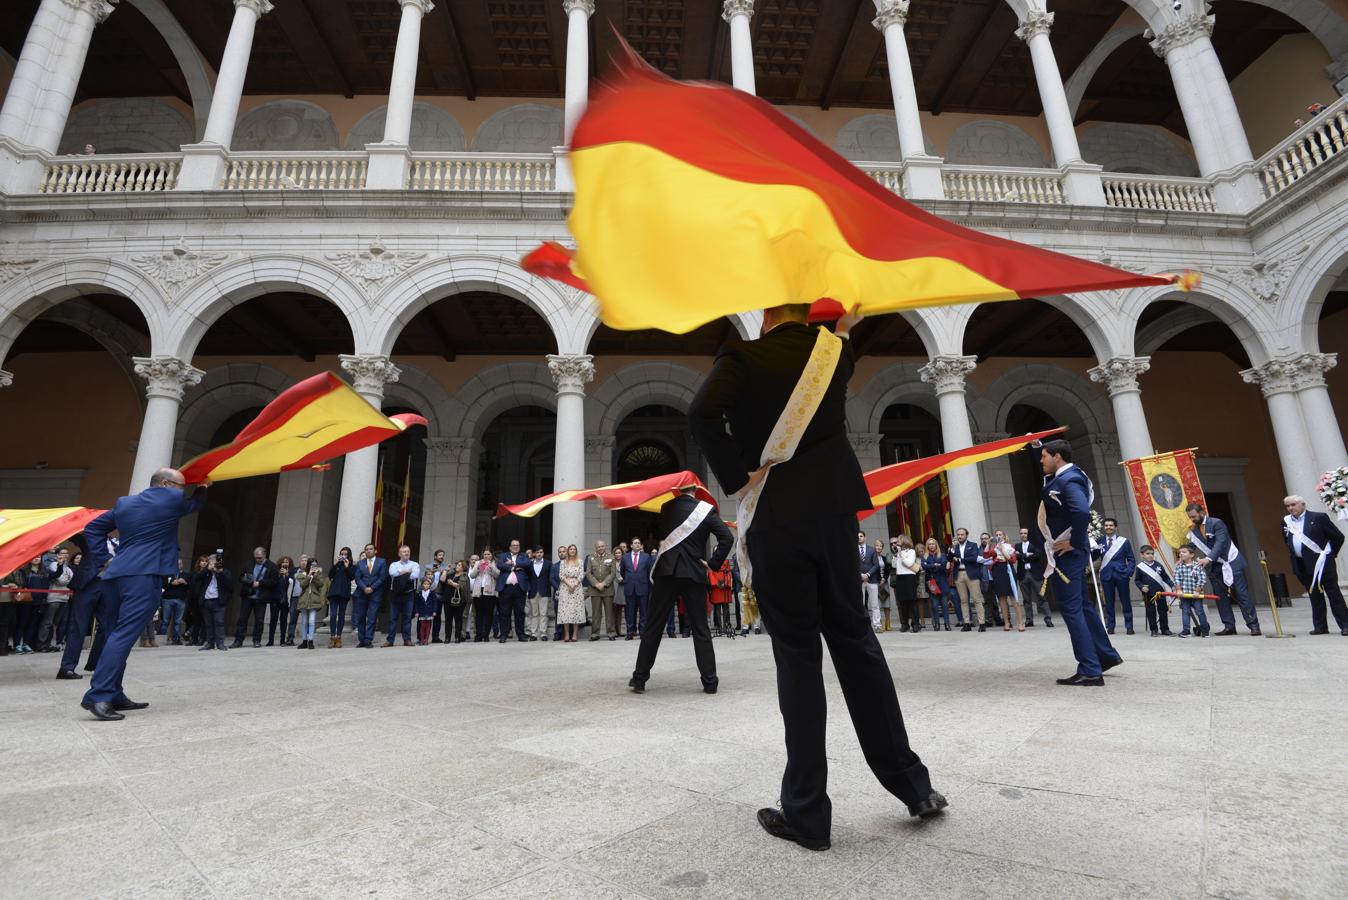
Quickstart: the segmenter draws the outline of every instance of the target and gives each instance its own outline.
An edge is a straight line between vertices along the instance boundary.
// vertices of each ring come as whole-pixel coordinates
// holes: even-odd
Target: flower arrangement
[[[1098,542],[1103,538],[1104,534],[1103,530],[1104,524],[1103,516],[1096,510],[1091,510],[1091,514],[1090,523],[1088,527],[1088,536],[1092,542]]]
[[[1340,467],[1323,474],[1318,482],[1317,489],[1322,500],[1331,512],[1335,512],[1340,520],[1348,520],[1348,467]]]

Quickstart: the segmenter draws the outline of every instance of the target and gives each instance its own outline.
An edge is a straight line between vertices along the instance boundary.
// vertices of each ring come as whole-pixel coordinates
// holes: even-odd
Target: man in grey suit
[[[1243,617],[1252,637],[1261,635],[1260,625],[1248,585],[1245,558],[1233,542],[1227,525],[1219,519],[1207,515],[1201,503],[1189,503],[1185,509],[1192,525],[1189,535],[1190,540],[1200,550],[1198,563],[1207,570],[1213,593],[1218,597],[1218,612],[1225,628],[1217,636],[1228,636],[1237,634],[1229,593],[1233,591],[1242,609]]]

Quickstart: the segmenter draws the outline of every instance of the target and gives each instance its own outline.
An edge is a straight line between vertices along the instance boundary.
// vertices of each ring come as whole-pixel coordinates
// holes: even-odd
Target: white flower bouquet
[[[1342,520],[1348,520],[1348,467],[1340,467],[1323,474],[1320,479],[1317,488],[1321,498],[1330,511],[1336,513],[1338,518]]]

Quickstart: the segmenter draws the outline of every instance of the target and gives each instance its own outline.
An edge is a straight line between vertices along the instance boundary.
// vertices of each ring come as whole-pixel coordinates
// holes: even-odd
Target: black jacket
[[[212,573],[207,569],[194,572],[191,579],[191,592],[193,599],[199,603],[204,601],[206,592]],[[233,579],[231,573],[225,568],[215,573],[217,584],[218,602],[223,603],[227,602],[233,588]]]
[[[818,327],[788,322],[756,341],[732,341],[722,348],[711,372],[693,402],[689,413],[690,431],[707,458],[713,473],[728,495],[739,491],[760,464],[763,448],[798,381],[816,342]],[[844,340],[839,363],[816,413],[791,459],[772,468],[759,501],[759,512],[791,517],[855,513],[871,506],[860,466],[848,438],[845,410],[847,384],[855,366],[850,340]]]
[[[1304,514],[1303,535],[1322,548],[1328,547],[1330,559],[1336,558],[1345,541],[1344,535],[1327,514],[1307,510]],[[1291,534],[1284,519],[1282,523],[1282,532],[1291,557],[1291,564],[1295,575],[1304,585],[1309,585],[1312,579],[1318,554],[1304,547],[1300,556],[1296,554]]]
[[[258,563],[251,560],[243,566],[239,575],[240,595],[241,599],[249,599],[253,602],[267,602],[272,599],[279,576],[279,569],[276,563],[268,559],[262,563],[263,568],[256,596],[253,595],[252,584],[253,571]]]
[[[691,534],[677,545],[669,549],[662,548],[657,556],[654,571],[655,577],[679,577],[705,581],[708,566],[714,571],[719,569],[733,547],[734,537],[713,507]],[[658,531],[662,539],[686,520],[699,502],[694,495],[682,494],[662,505],[659,516]],[[711,557],[706,556],[707,541],[713,535],[716,539],[716,545]]]

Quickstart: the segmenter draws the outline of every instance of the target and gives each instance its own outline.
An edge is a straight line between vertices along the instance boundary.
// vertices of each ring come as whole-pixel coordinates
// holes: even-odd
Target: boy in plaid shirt
[[[1186,543],[1178,549],[1179,561],[1175,570],[1175,579],[1176,591],[1182,594],[1202,595],[1206,593],[1208,579],[1206,571],[1196,562],[1197,548],[1191,543]],[[1182,597],[1182,622],[1183,628],[1179,637],[1188,637],[1190,633],[1190,618],[1192,614],[1196,619],[1195,636],[1205,637],[1211,634],[1202,598]]]

